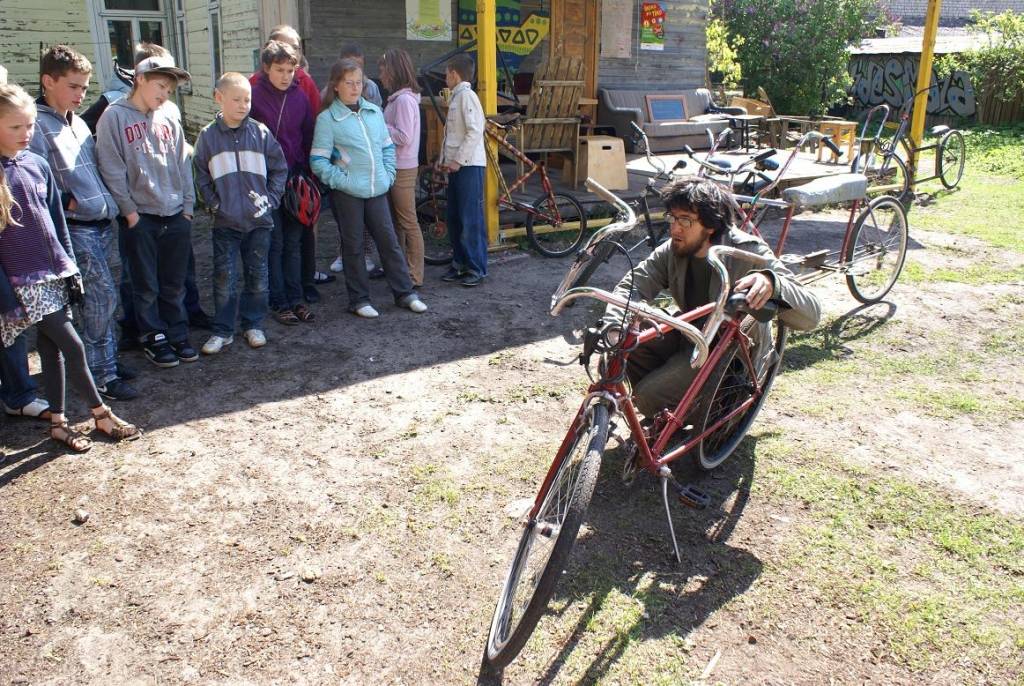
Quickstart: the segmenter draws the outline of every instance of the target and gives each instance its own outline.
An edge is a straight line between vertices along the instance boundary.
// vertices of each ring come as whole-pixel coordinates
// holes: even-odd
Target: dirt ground
[[[395,308],[381,281],[372,287],[382,317],[371,322],[348,315],[342,284],[324,285],[315,326],[267,326],[269,346],[254,352],[239,340],[222,354],[160,371],[132,352],[125,359],[139,370],[140,399],[119,407],[147,433],[141,441],[116,446],[100,442],[85,456],[59,454],[39,423],[5,418],[0,434],[5,458],[0,473],[0,683],[349,683],[442,684],[475,682],[494,600],[515,542],[514,514],[531,497],[579,400],[585,377],[574,362],[578,329],[594,316],[583,306],[558,319],[547,314],[548,297],[569,263],[514,251],[495,257],[487,284],[474,290],[440,283],[441,268],[428,268],[424,316]],[[744,458],[732,461],[705,482],[721,499],[714,511],[674,513],[687,564],[673,562],[659,495],[649,485],[627,494],[619,483],[614,458],[605,465],[574,560],[572,581],[556,591],[554,627],[506,670],[505,683],[679,682],[762,683],[963,683],[967,677],[955,668],[918,672],[890,658],[874,629],[799,591],[800,578],[789,580],[791,604],[767,622],[746,610],[745,598],[771,566],[800,503],[782,505],[749,493],[764,465],[756,446],[779,434],[834,443],[852,462],[941,488],[953,498],[1019,517],[1024,513],[1024,422],[935,417],[873,404],[840,405],[813,415],[770,397]],[[841,340],[844,326],[916,326],[908,349],[968,341],[1024,312],[1022,285],[898,284],[886,304],[842,318],[857,305],[840,281],[815,286]],[[619,635],[588,620],[588,609],[620,595],[644,602],[638,640],[659,646],[638,673],[616,671],[622,644],[594,637]],[[1023,395],[1020,361],[1006,361],[1000,371],[1006,394]],[[917,235],[911,251],[927,263],[956,259],[947,251],[925,252]],[[200,275],[209,273],[209,235],[197,230]],[[609,286],[626,266],[617,261],[595,281]],[[325,227],[320,251],[325,265],[336,242]],[[929,247],[966,240],[931,234]],[[85,418],[85,407],[71,393],[73,418]],[[85,525],[72,522],[76,508],[91,514]],[[202,296],[209,309],[209,278],[201,278]],[[997,300],[1008,304],[994,311],[980,305]],[[969,679],[1001,681],[1006,674]]]

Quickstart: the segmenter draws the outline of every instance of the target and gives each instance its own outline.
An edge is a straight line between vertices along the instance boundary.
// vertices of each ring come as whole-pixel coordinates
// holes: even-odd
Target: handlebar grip
[[[681,159],[677,161],[673,167],[673,170],[682,169],[686,168],[687,164],[686,160]]]
[[[762,162],[774,156],[778,152],[774,149],[768,149],[756,155],[751,160],[756,163]]]
[[[830,137],[826,136],[822,138],[822,142],[827,146],[832,153],[838,157],[842,155],[841,151],[831,139]]]
[[[641,135],[645,135],[643,131],[637,124],[635,121],[630,121],[630,123],[631,127],[635,130],[637,134]]]
[[[620,206],[624,205],[623,201],[594,179],[590,177],[588,177],[585,182],[586,187],[601,198],[614,206]]]
[[[694,154],[694,150],[688,145],[684,145],[683,150],[686,154],[692,157]]]

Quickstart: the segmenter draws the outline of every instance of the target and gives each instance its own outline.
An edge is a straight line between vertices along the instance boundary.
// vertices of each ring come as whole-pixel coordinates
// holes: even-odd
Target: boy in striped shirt
[[[242,74],[229,72],[221,76],[216,85],[215,99],[222,109],[216,119],[202,130],[197,141],[194,155],[195,175],[200,195],[214,215],[213,239],[215,316],[213,334],[202,347],[203,354],[216,354],[233,342],[236,320],[240,314],[242,333],[250,347],[259,348],[267,342],[261,325],[268,309],[268,255],[274,223],[273,213],[280,203],[288,176],[288,167],[282,148],[266,126],[250,118],[251,86]],[[237,287],[239,254],[242,262],[244,287],[240,295]]]

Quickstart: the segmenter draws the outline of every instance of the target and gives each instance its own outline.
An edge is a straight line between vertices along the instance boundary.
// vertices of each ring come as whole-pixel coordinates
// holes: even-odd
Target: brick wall
[[[1002,12],[1008,10],[1024,13],[1024,0],[942,0],[940,16],[940,25],[947,26],[960,26],[965,24],[969,18],[972,10],[995,12]],[[892,13],[901,18],[906,25],[923,25],[929,0],[886,0]]]

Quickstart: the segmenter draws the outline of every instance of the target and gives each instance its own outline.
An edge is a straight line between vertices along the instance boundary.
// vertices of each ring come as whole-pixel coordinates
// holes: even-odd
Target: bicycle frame
[[[533,174],[539,172],[544,193],[550,196],[554,193],[546,169],[546,164],[542,161],[535,162],[507,140],[508,129],[496,122],[488,120],[485,127],[485,134],[488,139],[495,142],[499,147],[523,165],[526,171],[509,185],[501,173],[498,159],[487,146],[488,164],[493,169],[501,188],[498,200],[500,206],[510,209],[529,212],[535,215],[543,214],[532,205],[515,201],[512,197],[512,193],[522,188]],[[556,220],[560,222],[561,218],[557,216],[556,207]]]

